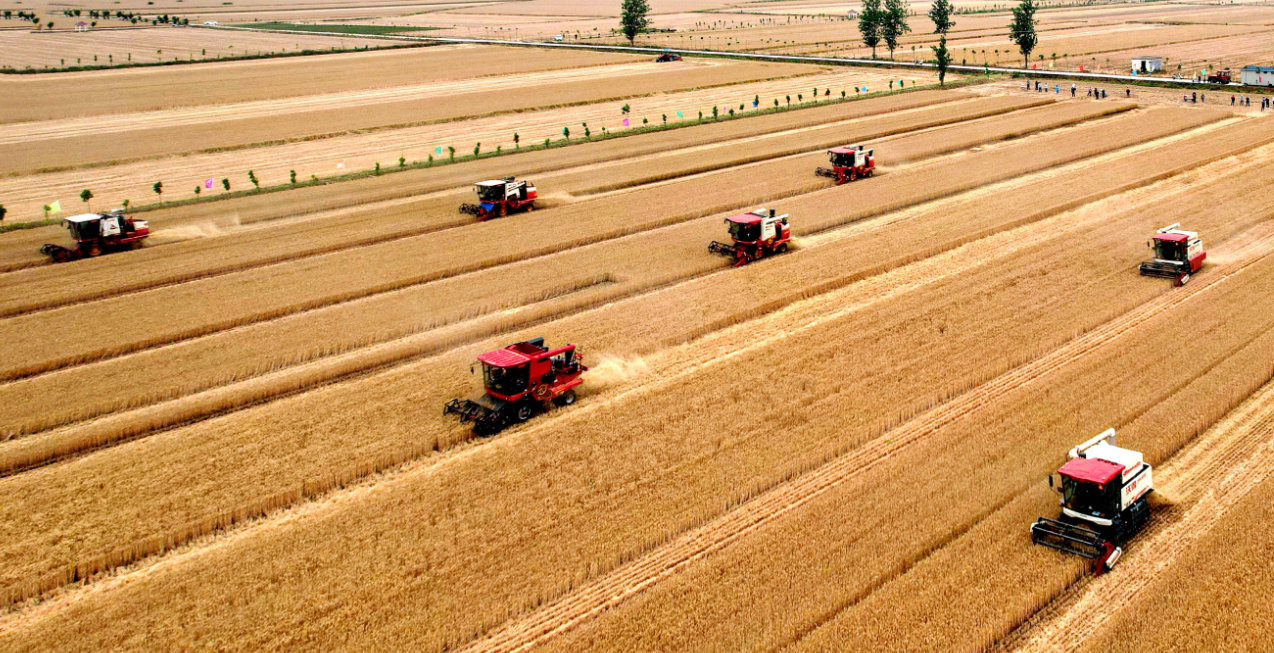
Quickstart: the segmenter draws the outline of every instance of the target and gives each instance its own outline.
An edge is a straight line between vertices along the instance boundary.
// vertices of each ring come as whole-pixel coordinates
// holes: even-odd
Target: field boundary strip
[[[1264,255],[1244,262],[1240,267],[1155,299],[1081,336],[1041,357],[970,390],[881,435],[866,444],[837,455],[828,462],[767,491],[739,507],[550,604],[504,626],[461,649],[465,653],[522,651],[543,643],[626,601],[662,579],[811,501],[939,429],[967,415],[989,401],[1015,391],[1097,349],[1109,345],[1160,314],[1173,309],[1241,273]],[[1267,237],[1264,244],[1274,245],[1274,237]]]

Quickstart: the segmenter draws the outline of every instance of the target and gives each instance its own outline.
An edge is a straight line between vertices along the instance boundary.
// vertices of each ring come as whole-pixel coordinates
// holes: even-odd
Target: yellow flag
[[[60,201],[54,201],[50,206],[50,213],[61,213]]]

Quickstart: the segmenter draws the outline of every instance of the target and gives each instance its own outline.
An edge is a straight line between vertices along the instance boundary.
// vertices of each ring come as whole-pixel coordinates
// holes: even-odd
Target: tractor
[[[1219,84],[1230,84],[1232,81],[1232,72],[1228,69],[1224,69],[1215,72],[1207,76],[1207,82]]]
[[[771,255],[784,253],[788,250],[791,232],[787,214],[779,215],[772,209],[759,209],[750,212],[725,218],[733,243],[726,243],[714,241],[709,245],[709,252],[734,258],[734,267],[739,267],[748,263]]]
[[[479,199],[479,204],[463,204],[458,211],[462,213],[474,215],[481,221],[496,217],[503,217],[511,213],[533,210],[537,194],[537,188],[527,180],[515,181],[515,177],[510,176],[500,180],[489,180],[476,183],[474,189]]]
[[[1148,246],[1155,251],[1155,259],[1139,264],[1140,275],[1174,279],[1176,286],[1186,285],[1194,273],[1198,272],[1207,256],[1200,237],[1196,233],[1181,230],[1178,222],[1158,230],[1148,242]]]
[[[860,145],[851,145],[831,149],[827,151],[832,168],[826,168],[820,167],[816,169],[816,175],[833,179],[839,185],[853,181],[859,178],[872,177],[875,167],[874,150],[865,148]]]
[[[1058,519],[1040,517],[1031,527],[1032,542],[1094,560],[1094,572],[1098,575],[1112,569],[1122,554],[1122,546],[1146,524],[1151,514],[1147,497],[1153,490],[1152,467],[1143,461],[1142,453],[1115,446],[1115,429],[1111,428],[1069,451],[1068,461],[1057,471],[1061,482],[1055,485],[1053,475],[1049,475],[1049,483],[1060,495],[1061,514]]]
[[[109,213],[92,213],[76,215],[65,218],[62,223],[70,232],[76,244],[73,249],[54,244],[46,244],[40,249],[41,253],[50,256],[53,262],[58,263],[93,257],[107,251],[138,248],[150,234],[147,222],[126,217],[121,211],[117,210]]]
[[[575,388],[582,383],[581,375],[588,370],[574,344],[550,350],[545,346],[543,338],[536,338],[479,355],[478,360],[483,370],[484,390],[469,400],[452,399],[445,406],[443,415],[455,414],[464,422],[473,422],[475,435],[493,435],[509,425],[524,422],[537,413],[547,409],[550,403],[567,407],[576,401]]]

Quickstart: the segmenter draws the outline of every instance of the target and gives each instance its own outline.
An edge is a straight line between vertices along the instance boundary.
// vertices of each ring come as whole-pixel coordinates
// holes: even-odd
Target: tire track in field
[[[1229,511],[1274,474],[1274,382],[1256,393],[1158,472],[1164,489],[1177,496],[1188,496],[1192,504],[1152,523],[1125,554],[1121,564],[1107,574],[1077,586],[1045,619],[1030,627],[1010,650],[1022,653],[1060,653],[1080,650],[1089,638],[1118,617],[1120,608],[1133,602],[1150,586],[1171,575],[1173,565],[1190,551],[1194,544],[1207,536]]]
[[[535,612],[506,625],[461,649],[467,653],[523,651],[549,640],[618,605],[691,564],[710,555],[804,505],[940,429],[1090,353],[1111,344],[1162,313],[1174,309],[1230,279],[1274,248],[1274,236],[1267,236],[1247,249],[1257,254],[1222,274],[1212,273],[1204,283],[1193,283],[1141,306],[1089,332],[1039,358],[960,395],[805,474],[776,487],[715,520],[692,531]]]

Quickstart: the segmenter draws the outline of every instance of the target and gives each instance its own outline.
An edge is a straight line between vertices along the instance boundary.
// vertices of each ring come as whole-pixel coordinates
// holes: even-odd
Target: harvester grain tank
[[[1155,259],[1141,263],[1139,269],[1140,275],[1174,279],[1178,287],[1187,283],[1200,268],[1207,257],[1201,239],[1196,232],[1182,231],[1178,222],[1158,230],[1148,242],[1148,246],[1155,251]]]
[[[831,168],[820,167],[816,169],[816,175],[834,179],[838,185],[850,182],[860,178],[871,177],[875,170],[874,150],[865,148],[860,145],[849,145],[828,150],[829,160],[832,165]]]
[[[734,258],[735,268],[765,257],[783,253],[788,250],[791,232],[787,214],[779,215],[772,209],[759,209],[750,212],[726,218],[724,222],[728,227],[733,242],[727,243],[713,241],[709,246],[709,252]]]
[[[75,242],[74,249],[55,244],[44,244],[40,251],[57,263],[92,257],[113,250],[138,248],[150,234],[147,222],[127,217],[119,210],[108,213],[92,213],[69,216],[63,220],[62,225],[67,228]]]
[[[446,404],[443,415],[456,414],[462,421],[473,422],[475,434],[486,435],[497,433],[506,426],[525,421],[551,404],[567,407],[576,401],[575,388],[582,384],[581,375],[588,370],[574,344],[551,350],[544,346],[544,338],[536,338],[479,355],[478,360],[482,367],[484,390],[469,400],[453,399]]]
[[[480,201],[476,204],[465,203],[460,207],[459,212],[473,215],[484,221],[494,217],[503,217],[511,213],[533,210],[537,194],[536,186],[525,180],[515,182],[515,177],[510,176],[503,179],[482,181],[475,184],[474,189]]]
[[[1146,524],[1150,513],[1147,497],[1153,490],[1152,467],[1144,461],[1141,453],[1115,446],[1115,432],[1112,428],[1072,449],[1068,455],[1068,461],[1058,470],[1059,484],[1049,475],[1049,484],[1060,493],[1061,514],[1058,519],[1041,517],[1030,527],[1034,543],[1093,559],[1097,575],[1111,569],[1122,555],[1122,546]]]

